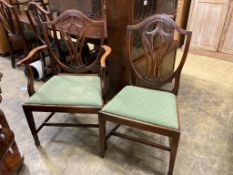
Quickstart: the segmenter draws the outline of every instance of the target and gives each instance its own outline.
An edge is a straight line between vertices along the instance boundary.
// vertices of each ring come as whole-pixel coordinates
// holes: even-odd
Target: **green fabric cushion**
[[[176,103],[176,95],[166,92],[148,89],[139,87],[131,86],[127,86],[121,90],[109,103],[103,107],[101,111],[107,113],[118,115],[149,123],[155,124],[172,128],[178,129],[178,117]]]
[[[61,75],[59,76],[55,76],[53,77],[48,81],[34,94],[29,99],[26,103],[31,104],[38,104],[61,105],[70,105],[89,106],[93,106],[100,107],[103,105],[101,91],[101,85],[100,78],[97,76],[75,76],[65,75]]]

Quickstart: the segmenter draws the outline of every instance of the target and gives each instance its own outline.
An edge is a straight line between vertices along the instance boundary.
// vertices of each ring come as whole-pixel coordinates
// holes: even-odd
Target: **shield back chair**
[[[45,8],[38,3],[34,2],[29,2],[26,10],[26,14],[30,23],[30,25],[35,34],[38,44],[39,45],[41,45],[46,44],[44,39],[43,32],[43,24],[44,22],[48,22],[53,20],[53,16],[52,13],[44,9]],[[50,63],[52,61],[46,61],[46,56],[48,55],[48,51],[44,52],[41,52],[40,56],[41,58],[42,64],[43,78],[41,79],[45,80],[48,78],[51,72],[51,68]]]
[[[16,55],[16,51],[20,50],[15,48],[22,46],[24,56],[25,55],[26,57],[26,55],[30,49],[30,47],[34,42],[35,44],[35,37],[33,33],[34,32],[24,30],[22,26],[20,24],[18,16],[16,11],[15,8],[3,0],[0,0],[0,21],[5,33],[7,41],[9,46],[9,50],[11,57],[11,63],[13,68],[15,68],[15,60],[17,56],[18,58],[18,52]]]
[[[105,60],[106,60],[111,51],[111,48],[103,44],[104,38],[104,21],[94,21],[89,18],[78,10],[67,10],[54,20],[50,22],[44,23],[44,32],[46,45],[39,46],[31,51],[27,57],[17,64],[26,66],[30,74],[28,81],[28,92],[30,96],[29,100],[23,105],[24,112],[36,145],[39,146],[40,144],[37,133],[45,126],[84,127],[98,127],[98,124],[86,124],[64,123],[52,123],[48,120],[53,116],[55,112],[66,113],[82,113],[97,114],[102,107],[104,103],[106,76],[105,72],[106,68]],[[50,55],[56,64],[53,65],[57,75],[49,79],[36,93],[33,86],[33,77],[29,63],[34,59],[36,54],[45,49],[49,51]],[[82,50],[88,36],[90,30],[99,34],[99,45],[94,47],[98,52],[94,61],[88,65],[83,63],[82,54]],[[59,34],[59,38],[63,39],[70,54],[66,60],[61,60],[59,57],[59,53],[52,45],[49,38],[50,36],[49,31],[52,30],[54,34],[54,39],[58,44],[58,32]],[[34,121],[33,112],[51,112],[47,119],[37,128]],[[90,74],[91,70],[98,63],[100,69],[97,74]]]
[[[189,48],[191,37],[191,32],[178,27],[174,21],[168,15],[162,14],[164,15],[154,15],[135,25],[129,25],[127,28],[127,55],[131,72],[130,79],[131,85],[125,87],[110,101],[105,105],[99,113],[100,137],[101,156],[105,155],[107,144],[107,139],[111,136],[116,136],[162,149],[170,152],[169,175],[173,174],[173,170],[180,136],[180,122],[177,105],[176,98],[178,91],[181,71],[185,63]],[[164,57],[171,47],[172,47],[174,38],[174,31],[186,36],[185,46],[182,58],[174,72],[162,78],[161,77],[160,71]],[[168,146],[163,145],[141,138],[137,138],[117,132],[117,128],[122,125],[147,131],[169,137],[170,145]],[[116,123],[116,127],[106,135],[106,122],[110,122]],[[137,61],[139,60],[145,65],[146,69],[142,69],[138,68]],[[173,86],[167,89],[163,86],[172,81],[173,79]],[[144,53],[141,57],[135,57],[135,53],[140,51]],[[141,49],[137,49],[138,44],[142,46]]]

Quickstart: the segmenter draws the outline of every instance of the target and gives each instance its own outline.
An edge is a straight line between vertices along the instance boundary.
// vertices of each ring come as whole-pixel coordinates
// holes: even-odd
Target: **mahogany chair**
[[[36,145],[39,146],[40,144],[38,137],[38,132],[45,126],[83,127],[98,127],[98,124],[85,124],[63,123],[52,123],[48,120],[53,116],[55,112],[66,113],[84,113],[97,114],[104,104],[106,78],[105,77],[106,60],[111,51],[110,47],[103,45],[104,35],[104,21],[94,21],[89,18],[78,10],[67,10],[54,20],[50,22],[44,23],[44,33],[46,45],[39,46],[31,51],[27,57],[18,63],[20,65],[26,65],[29,72],[28,87],[28,92],[30,96],[29,100],[23,105],[24,112]],[[34,89],[32,71],[29,64],[40,51],[48,49],[54,63],[54,70],[56,75],[49,79],[36,93]],[[94,30],[99,36],[99,44],[94,43],[90,44],[91,50],[96,53],[96,57],[91,63],[87,64],[83,63],[82,53],[83,47],[86,43],[86,39],[90,31]],[[65,60],[61,59],[58,50],[52,46],[49,38],[51,29],[53,31],[55,42],[58,43],[59,38],[64,40],[64,43],[68,49],[70,55]],[[47,119],[37,128],[34,121],[33,112],[51,112]],[[92,68],[98,66],[99,70],[97,74],[92,74]]]
[[[100,140],[101,156],[104,156],[107,144],[107,139],[111,136],[116,136],[165,150],[170,152],[169,175],[173,174],[173,170],[175,162],[180,135],[180,121],[177,106],[176,96],[178,92],[181,72],[186,60],[189,48],[191,37],[191,32],[178,27],[174,21],[168,15],[162,14],[164,15],[154,15],[135,25],[129,25],[127,28],[127,52],[128,60],[131,72],[130,79],[131,85],[125,87],[109,102],[103,107],[99,113],[100,135]],[[186,36],[185,46],[182,58],[178,66],[174,71],[174,72],[162,78],[160,73],[163,60],[167,52],[173,44],[174,30]],[[140,138],[137,138],[117,132],[116,130],[120,125],[124,125],[169,137],[170,147],[163,145]],[[106,135],[106,122],[110,121],[117,124],[115,128],[110,133]],[[138,68],[136,63],[139,58],[146,68],[142,70]],[[163,86],[172,81],[174,79],[174,86],[165,90]],[[143,54],[139,57],[135,57],[140,50]],[[135,37],[139,35],[141,37]]]
[[[20,46],[22,47],[24,55],[26,55],[30,49],[30,47],[35,41],[35,36],[33,32],[24,30],[22,26],[20,24],[18,16],[16,11],[15,8],[3,0],[0,0],[0,22],[4,30],[4,32],[6,36],[9,47],[9,51],[11,56],[11,63],[13,68],[15,68],[15,59],[19,56],[15,53],[19,49],[15,49]]]
[[[3,112],[3,111],[0,110],[0,174],[3,175],[16,174],[17,170],[18,171],[21,166],[23,162],[23,156],[19,150],[16,143],[14,139],[14,134],[12,130],[10,128]],[[1,92],[1,87],[0,90],[0,102],[2,101]],[[1,72],[0,75],[0,81],[2,77],[2,76]]]

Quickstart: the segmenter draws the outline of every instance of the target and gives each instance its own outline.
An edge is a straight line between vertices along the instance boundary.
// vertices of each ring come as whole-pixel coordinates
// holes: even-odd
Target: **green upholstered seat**
[[[29,99],[26,103],[29,104],[36,104],[59,105],[68,105],[89,106],[93,106],[100,107],[103,105],[101,91],[101,85],[100,78],[97,76],[84,76],[86,75],[81,76],[59,75],[60,76],[55,76],[53,77],[48,81],[34,94]]]
[[[159,125],[164,126],[171,128],[178,129],[179,125],[178,124],[178,117],[176,103],[176,95],[166,92],[148,89],[139,87],[131,86],[127,86],[121,90],[109,103],[103,107],[101,111],[107,113],[113,114],[129,118],[145,122]]]

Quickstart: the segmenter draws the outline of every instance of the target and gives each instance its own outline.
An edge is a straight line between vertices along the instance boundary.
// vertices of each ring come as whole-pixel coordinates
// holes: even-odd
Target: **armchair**
[[[30,97],[27,102],[23,105],[23,109],[32,134],[33,135],[36,146],[40,145],[37,133],[41,130],[43,126],[53,126],[76,127],[98,127],[98,124],[50,123],[49,120],[56,112],[67,113],[82,113],[97,114],[104,104],[105,99],[106,85],[105,76],[106,66],[105,61],[110,53],[111,52],[111,48],[103,44],[104,38],[104,21],[94,21],[90,19],[85,15],[77,10],[67,10],[60,15],[59,17],[52,21],[45,23],[43,29],[46,44],[38,47],[32,50],[27,57],[20,61],[17,65],[26,65],[29,73],[28,84],[28,92]],[[29,63],[35,59],[35,56],[44,50],[48,50],[51,58],[54,62],[53,67],[55,75],[50,79],[37,91],[34,91],[32,71],[29,65]],[[91,44],[89,40],[88,42],[91,52],[95,52],[95,55],[90,54],[92,62],[85,63],[84,61],[82,52],[84,48],[85,43],[87,43],[88,35],[90,31],[95,30],[99,37],[98,42],[94,42]],[[33,112],[51,112],[47,119],[38,127],[36,128],[33,115]],[[65,47],[67,48],[69,55],[66,59],[60,59],[60,55],[58,51],[59,43],[59,39],[63,39]],[[55,42],[55,48],[49,38],[51,29],[53,33]],[[99,67],[97,74],[93,74],[92,71],[93,67]]]

